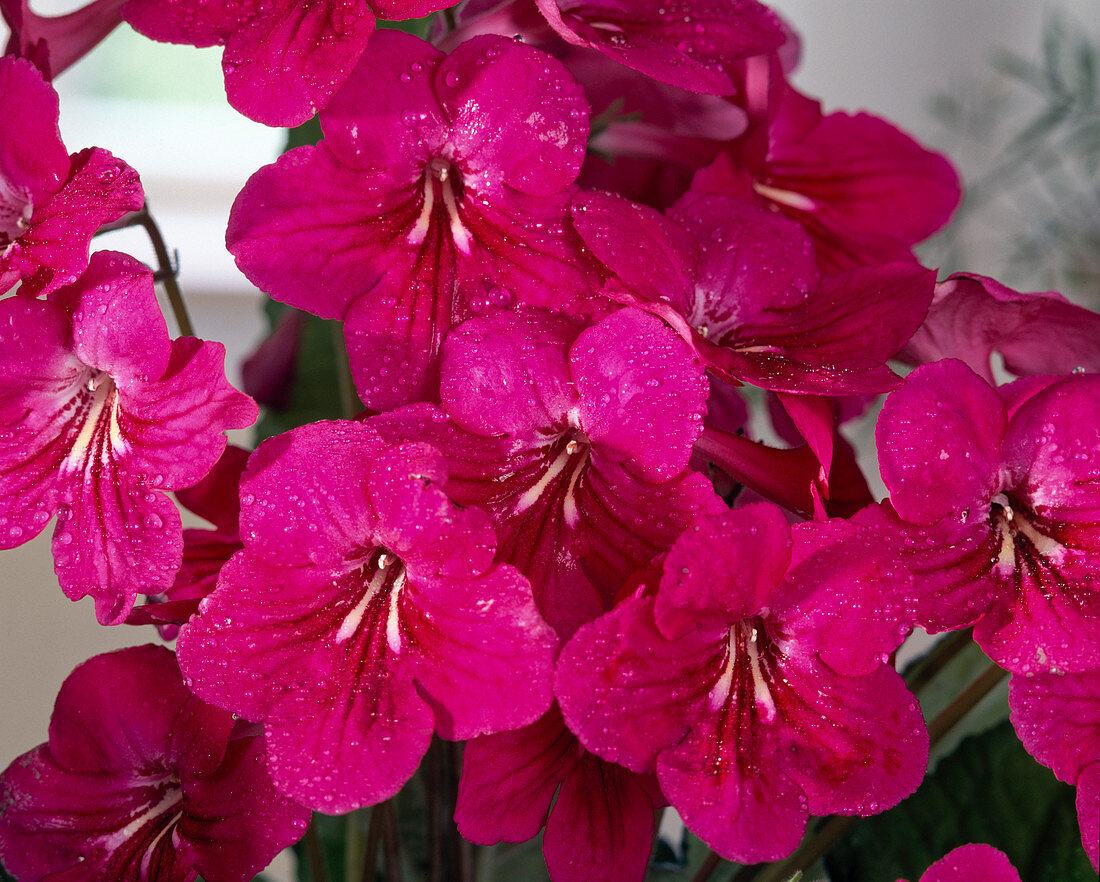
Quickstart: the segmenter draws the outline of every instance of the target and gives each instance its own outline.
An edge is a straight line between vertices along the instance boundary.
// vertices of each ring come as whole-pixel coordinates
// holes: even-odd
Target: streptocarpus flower
[[[1009,688],[1009,701],[1013,725],[1024,747],[1038,762],[1052,769],[1058,779],[1077,787],[1077,810],[1083,846],[1094,868],[1100,869],[1100,668],[1074,674],[1036,674],[1029,676],[1013,676]]]
[[[595,256],[614,275],[602,289],[609,297],[655,312],[677,329],[707,366],[732,379],[784,392],[831,394],[886,391],[901,382],[883,363],[903,346],[923,319],[932,296],[935,274],[912,262],[856,268],[824,276],[817,271],[812,244],[798,224],[758,207],[730,198],[692,192],[670,208],[671,220],[651,209],[602,192],[585,192],[573,199],[574,225]]]
[[[555,675],[555,689],[566,723],[590,752],[639,772],[656,772],[663,793],[692,830],[726,858],[749,863],[783,857],[797,846],[809,814],[873,814],[897,803],[918,786],[927,762],[928,738],[917,703],[886,659],[909,629],[908,587],[869,542],[842,522],[790,526],[778,507],[759,503],[702,520],[683,534],[667,556],[657,592],[636,595],[577,632],[563,650]]]
[[[608,609],[626,577],[664,550],[699,513],[725,510],[706,480],[688,468],[692,445],[700,432],[707,388],[702,370],[678,336],[654,317],[626,307],[583,331],[574,321],[538,310],[517,309],[467,321],[451,332],[443,347],[441,395],[448,421],[436,410],[416,406],[371,420],[386,437],[426,438],[447,453],[451,479],[448,489],[460,504],[481,506],[493,516],[503,559],[519,568],[531,581],[541,614],[564,636]]]
[[[455,820],[462,835],[472,843],[527,842],[544,827],[543,850],[551,880],[575,882],[635,882],[644,876],[654,831],[654,809],[665,803],[652,775],[641,775],[602,760],[585,750],[565,725],[556,704],[540,720],[520,730],[476,738],[465,745]]]
[[[886,121],[866,113],[822,112],[820,103],[788,88],[764,127],[745,134],[731,154],[721,157],[697,175],[692,188],[701,193],[733,196],[768,207],[800,223],[813,238],[817,259],[824,270],[831,272],[855,266],[914,260],[911,248],[943,227],[960,201],[961,189],[957,173],[945,157],[927,149]]]
[[[464,5],[457,30],[443,40],[447,46],[479,33],[519,34],[528,42],[559,54],[554,38],[574,46],[598,51],[610,59],[654,79],[682,89],[716,95],[730,95],[738,90],[740,61],[774,51],[787,40],[788,33],[778,15],[758,0],[633,0],[627,4],[616,0],[476,0]]]
[[[22,293],[40,294],[75,280],[88,264],[89,241],[99,227],[141,207],[144,195],[136,173],[108,152],[94,147],[69,156],[60,138],[58,96],[30,61],[6,57],[0,59],[0,88],[6,121],[0,128],[0,294],[23,280]]]
[[[89,52],[123,21],[119,9],[126,0],[95,0],[71,12],[56,16],[37,15],[30,7],[28,0],[0,0],[0,13],[10,32],[4,55],[28,60],[38,68],[46,79],[53,79]]]
[[[66,595],[74,600],[91,594],[100,623],[117,624],[126,617],[138,593],[156,593],[170,587],[180,566],[182,541],[179,512],[164,492],[194,485],[210,470],[226,446],[225,430],[248,427],[256,419],[256,404],[226,383],[223,346],[187,337],[172,341],[156,302],[151,273],[133,258],[112,252],[97,252],[78,282],[54,291],[46,301],[14,296],[0,301],[0,547],[11,548],[31,540],[57,514],[52,546],[58,579]]]
[[[529,583],[512,567],[493,564],[496,540],[485,512],[456,506],[442,490],[448,474],[441,453],[424,443],[388,445],[369,426],[358,423],[313,423],[264,442],[252,457],[241,485],[241,534],[245,547],[223,569],[217,589],[200,606],[200,614],[180,631],[179,650],[182,668],[197,694],[266,727],[272,776],[280,789],[306,804],[334,814],[385,799],[397,792],[414,772],[434,732],[458,741],[531,723],[547,709],[551,699],[550,675],[558,640],[537,612]]]
[[[1004,853],[990,846],[982,844],[968,844],[956,848],[930,866],[920,878],[920,882],[1020,882],[1020,877]]]
[[[905,346],[899,357],[914,364],[928,363],[945,358],[959,358],[987,382],[994,383],[991,360],[994,351],[1002,356],[1007,370],[1018,376],[1067,373],[1074,371],[1100,372],[1100,315],[1071,303],[1056,292],[1023,293],[1014,291],[990,278],[969,274],[954,274],[937,285],[927,318]]]
[[[1100,664],[1100,427],[1096,405],[1100,397],[1100,376],[1032,377],[995,390],[959,361],[949,359],[915,369],[905,386],[888,397],[876,430],[881,472],[898,518],[885,517],[880,529],[916,572],[920,595],[917,621],[934,632],[974,625],[974,639],[996,663],[1015,673],[1086,670]]]
[[[208,3],[201,0],[127,0],[122,9],[123,18],[140,33],[155,40],[205,47],[224,45],[222,65],[229,104],[247,117],[270,126],[292,127],[307,121],[325,104],[347,78],[368,43],[375,26],[375,15],[400,19],[421,17],[446,6],[449,0],[279,0],[265,3]]]
[[[61,687],[50,723],[49,741],[16,759],[0,777],[0,861],[19,882],[53,879],[123,882],[191,882],[199,876],[221,882],[245,882],[266,866],[278,851],[299,839],[309,823],[309,812],[277,793],[264,766],[264,738],[248,733],[229,713],[200,701],[185,688],[173,654],[165,648],[146,645],[99,655],[76,668]]]
[[[253,175],[234,203],[226,240],[242,271],[273,298],[329,319],[343,319],[352,369],[362,401],[377,411],[436,396],[438,347],[451,326],[475,314],[524,302],[560,308],[590,297],[579,242],[568,230],[568,205],[585,147],[588,109],[579,88],[554,58],[511,40],[486,35],[462,44],[449,57],[410,35],[390,31],[377,33],[358,67],[319,118],[326,137],[316,146],[299,147]]]

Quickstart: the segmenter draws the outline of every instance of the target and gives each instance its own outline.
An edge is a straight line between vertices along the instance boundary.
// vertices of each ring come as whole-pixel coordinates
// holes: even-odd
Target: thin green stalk
[[[362,409],[354,385],[347,353],[342,323],[334,323],[332,326],[333,344],[339,388],[339,394],[342,416],[346,419],[353,419]]]
[[[364,857],[364,817],[363,810],[357,809],[347,814],[345,818],[344,859],[344,877],[347,882],[359,882],[363,874],[363,869],[360,864]]]
[[[381,807],[377,805],[370,809],[370,818],[360,882],[375,882],[379,849],[381,842],[384,823]]]
[[[323,847],[315,823],[311,823],[307,830],[304,838],[309,865],[313,882],[329,882],[329,880]]]
[[[194,330],[176,279],[177,267],[173,264],[158,226],[145,206],[136,216],[135,220],[145,229],[153,247],[158,266],[155,278],[163,284],[181,336],[194,336]]]

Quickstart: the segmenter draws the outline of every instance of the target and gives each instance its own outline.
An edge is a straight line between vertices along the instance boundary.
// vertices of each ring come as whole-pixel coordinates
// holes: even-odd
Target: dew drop
[[[445,85],[450,88],[456,88],[459,84],[461,79],[459,75],[456,71],[452,70],[447,73],[444,79]]]
[[[501,308],[507,308],[511,306],[514,300],[513,292],[504,286],[494,285],[488,289],[487,295],[490,302],[494,305]]]

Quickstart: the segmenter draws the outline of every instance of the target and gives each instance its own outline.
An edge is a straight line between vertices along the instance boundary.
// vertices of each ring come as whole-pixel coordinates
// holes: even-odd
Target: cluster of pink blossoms
[[[102,0],[58,20],[0,0],[12,33],[0,76],[0,506],[0,548],[26,543],[52,521],[57,578],[69,598],[93,597],[101,624],[156,625],[178,650],[147,646],[95,658],[73,672],[59,696],[47,743],[19,758],[0,778],[0,860],[17,879],[246,880],[304,832],[310,809],[335,815],[390,799],[413,777],[433,737],[466,742],[454,821],[470,842],[524,841],[540,833],[553,880],[640,880],[646,871],[658,811],[668,805],[720,856],[744,864],[782,859],[800,844],[809,816],[877,814],[913,794],[925,774],[930,741],[919,704],[893,666],[893,653],[916,625],[933,632],[964,628],[1012,678],[1012,719],[1027,750],[1077,790],[1083,844],[1097,865],[1100,744],[1100,317],[1051,294],[1020,294],[977,274],[937,280],[911,249],[946,224],[961,195],[951,164],[878,117],[824,111],[786,81],[799,53],[793,29],[756,0],[470,0],[432,20],[430,41],[375,26],[375,17],[410,18],[440,11],[441,0],[300,0],[217,5],[193,0]],[[252,425],[257,405],[226,382],[220,344],[169,336],[148,269],[124,254],[88,251],[93,233],[143,205],[136,173],[100,149],[66,153],[50,78],[122,19],[156,40],[220,46],[231,104],[266,125],[296,125],[318,113],[323,140],[290,151],[247,181],[232,209],[226,242],[244,275],[275,300],[341,324],[362,415],[303,425],[247,451],[226,446],[224,431]],[[840,426],[887,392],[876,440],[888,500],[876,502]],[[970,845],[931,867],[923,880],[1018,879],[999,852]],[[763,401],[785,446],[764,444],[749,411]],[[170,492],[215,528],[184,531]],[[904,379],[886,365],[892,357],[917,367]],[[997,386],[994,354],[1016,380]]]

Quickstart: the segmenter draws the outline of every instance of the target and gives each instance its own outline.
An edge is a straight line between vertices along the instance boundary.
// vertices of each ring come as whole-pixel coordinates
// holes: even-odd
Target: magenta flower
[[[990,278],[969,274],[954,274],[938,285],[926,320],[906,345],[900,357],[914,364],[928,363],[945,358],[958,358],[989,383],[994,384],[991,361],[994,351],[1003,357],[1006,368],[1017,376],[1068,373],[1077,370],[1100,372],[1100,315],[1071,303],[1055,292],[1029,293],[1016,292]]]
[[[219,458],[226,444],[224,430],[248,427],[256,418],[256,404],[227,384],[223,371],[224,347],[187,337],[172,342],[157,305],[150,271],[130,257],[112,252],[97,252],[78,283],[54,291],[46,301],[15,297],[0,301],[0,547],[11,548],[31,540],[57,514],[53,545],[56,572],[64,593],[73,600],[92,595],[100,623],[115,624],[126,618],[138,592],[155,593],[170,587],[180,566],[182,542],[179,512],[164,492],[195,485]]]
[[[946,158],[927,149],[883,119],[864,113],[823,113],[819,102],[788,88],[762,128],[750,130],[740,141],[732,163],[725,155],[698,174],[692,187],[699,193],[734,196],[763,205],[800,223],[812,237],[818,261],[830,273],[854,266],[913,260],[912,247],[945,226],[960,200],[961,188],[957,174]]]
[[[624,3],[619,0],[533,0],[474,0],[462,9],[459,28],[443,41],[448,46],[479,33],[520,34],[525,41],[561,55],[561,42],[597,51],[610,59],[658,81],[695,92],[727,96],[739,90],[739,65],[747,58],[771,52],[787,41],[788,33],[776,13],[756,0],[640,0]]]
[[[772,52],[787,39],[781,21],[768,7],[754,0],[637,0],[627,5],[617,0],[535,0],[537,7],[561,38],[574,45],[594,49],[614,60],[662,82],[693,91],[721,95],[732,94],[736,89],[736,63],[746,58]]]
[[[177,500],[188,510],[210,522],[215,529],[189,528],[183,529],[183,550],[181,567],[171,587],[132,609],[125,622],[131,625],[155,624],[162,638],[168,640],[176,638],[180,625],[185,623],[195,614],[202,599],[213,592],[222,567],[243,546],[239,537],[239,483],[250,452],[234,445],[228,445],[222,456],[204,479],[194,486],[176,493]]]
[[[776,214],[731,198],[690,193],[671,207],[671,221],[653,210],[607,194],[592,191],[577,196],[572,207],[575,226],[594,256],[614,275],[602,290],[607,296],[654,312],[678,330],[706,364],[728,378],[784,392],[833,394],[894,389],[901,382],[885,365],[920,325],[932,296],[934,273],[910,262],[852,269],[825,277],[818,272],[811,242],[798,225]]]
[[[929,741],[917,703],[886,659],[910,628],[905,578],[890,571],[871,543],[842,523],[790,525],[777,507],[762,503],[701,520],[678,540],[665,560],[657,593],[639,593],[576,633],[561,653],[554,686],[566,723],[590,752],[638,772],[656,772],[662,791],[690,828],[725,858],[748,863],[782,858],[799,844],[808,814],[873,814],[894,805],[917,788],[925,769]]]
[[[921,877],[920,882],[1020,882],[1020,876],[1003,853],[993,847],[982,844],[968,844],[956,848],[930,866]]]
[[[881,529],[915,571],[921,591],[917,622],[934,631],[974,626],[974,638],[991,659],[1014,673],[1087,670],[1100,664],[1100,424],[1096,418],[1100,375],[1028,378],[995,390],[959,361],[946,360],[915,369],[904,388],[890,394],[877,426],[877,439],[882,475],[898,518],[885,518]]]
[[[439,344],[452,325],[477,313],[525,302],[563,308],[590,296],[579,243],[568,231],[568,202],[585,148],[588,108],[578,88],[558,61],[530,47],[490,35],[464,43],[448,57],[426,43],[399,32],[379,32],[352,76],[320,117],[326,137],[319,145],[299,148],[254,174],[238,197],[231,214],[227,242],[244,274],[276,299],[328,319],[343,319],[349,354],[359,394],[366,406],[379,410],[435,396]]]
[[[224,567],[216,590],[200,606],[200,615],[182,629],[179,640],[180,663],[198,695],[266,727],[271,771],[278,788],[304,803],[334,814],[383,800],[397,792],[414,772],[434,732],[455,741],[526,725],[546,711],[551,699],[550,675],[558,640],[536,611],[529,583],[512,567],[492,564],[497,544],[487,516],[478,509],[457,507],[440,489],[448,479],[442,454],[425,444],[386,445],[368,425],[330,422],[311,424],[265,442],[253,455],[241,486],[241,533],[245,548]]]
[[[654,810],[665,803],[652,775],[639,775],[588,753],[564,724],[556,704],[540,720],[520,730],[473,739],[465,747],[455,820],[461,833],[468,841],[485,844],[528,841],[544,827],[543,851],[551,879],[600,882],[634,882],[644,876],[654,832]]]
[[[38,68],[47,80],[51,80],[89,52],[122,22],[120,8],[126,0],[95,0],[80,8],[60,16],[41,16],[32,11],[28,0],[0,0],[0,13],[10,32],[4,55],[28,60]]]
[[[5,116],[20,123],[0,127],[0,294],[22,281],[21,293],[40,294],[75,280],[88,264],[89,241],[99,227],[141,207],[144,197],[136,172],[104,150],[91,148],[69,156],[60,138],[57,94],[29,61],[6,57],[0,59],[0,93],[3,97]]]
[[[309,823],[309,812],[277,793],[264,767],[264,739],[246,733],[230,714],[200,701],[185,688],[173,654],[165,648],[146,645],[100,655],[77,667],[60,688],[49,727],[49,741],[16,759],[0,777],[0,858],[8,872],[21,882],[44,879],[105,880],[116,882],[191,882],[199,876],[222,882],[245,882],[266,866],[278,851],[299,839]]]
[[[155,40],[204,47],[224,45],[222,65],[229,104],[247,117],[270,126],[294,127],[306,121],[323,108],[352,71],[374,31],[376,14],[386,18],[407,19],[426,15],[448,5],[448,0],[278,0],[270,3],[208,3],[201,0],[129,0],[122,7],[122,17],[140,33]]]
[[[1013,676],[1008,692],[1013,725],[1023,745],[1036,760],[1053,771],[1058,779],[1077,787],[1077,810],[1083,846],[1094,868],[1100,870],[1100,668],[1073,674],[1036,674],[1029,676]]]
[[[693,443],[700,433],[707,388],[702,371],[680,339],[657,319],[635,309],[623,309],[583,331],[572,320],[533,310],[514,310],[468,321],[454,330],[443,345],[441,398],[449,421],[432,408],[411,408],[371,420],[387,438],[427,438],[447,453],[452,481],[448,489],[461,504],[480,506],[492,514],[504,558],[530,578],[542,615],[563,637],[608,609],[627,576],[670,546],[677,535],[701,513],[725,509],[705,479],[688,468]]]

